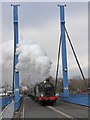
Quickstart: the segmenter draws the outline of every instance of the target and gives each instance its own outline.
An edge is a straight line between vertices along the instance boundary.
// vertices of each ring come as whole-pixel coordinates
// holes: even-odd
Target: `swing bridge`
[[[21,5],[11,5],[13,9],[13,15],[14,33],[14,55],[13,72],[13,95],[9,96],[3,97],[0,98],[0,104],[1,110],[2,110],[0,115],[0,119],[5,118],[14,118],[14,113],[17,117],[19,115],[16,113],[20,112],[21,108],[24,110],[20,113],[22,114],[21,116],[25,117],[24,115],[31,117],[29,116],[33,114],[34,118],[36,114],[37,118],[38,116],[39,118],[41,113],[42,118],[44,118],[42,115],[45,114],[45,116],[52,117],[54,118],[53,114],[49,113],[50,111],[47,110],[48,109],[55,112],[55,111],[58,113],[54,113],[58,116],[57,114],[61,114],[62,119],[63,117],[63,116],[67,118],[79,118],[83,117],[83,115],[85,115],[86,108],[88,112],[88,109],[88,108],[90,105],[89,100],[90,102],[90,97],[88,87],[88,83],[87,85],[86,80],[82,69],[80,63],[78,59],[75,51],[70,37],[66,26],[65,23],[65,15],[64,11],[65,5],[58,5],[58,6],[60,10],[60,25],[61,33],[59,42],[58,55],[57,64],[56,75],[56,79],[55,88],[57,88],[57,84],[59,68],[60,54],[60,49],[61,51],[62,59],[62,63],[63,81],[63,90],[64,90],[63,94],[59,94],[60,98],[62,102],[57,104],[59,105],[57,107],[53,107],[47,106],[46,110],[45,111],[41,106],[36,105],[36,103],[34,105],[33,101],[29,100],[30,99],[26,96],[20,94],[19,89],[19,71],[17,71],[15,67],[18,62],[18,56],[19,55],[15,54],[17,45],[18,43],[18,7]],[[88,94],[70,94],[69,92],[68,85],[69,87],[68,80],[68,75],[67,58],[66,41],[66,36],[68,40],[73,53],[77,64],[81,74],[82,78],[84,82],[87,93]],[[33,105],[35,108],[35,105],[37,106],[36,109],[40,109],[43,111],[40,113],[38,113],[38,111],[34,111],[36,112],[34,113],[28,111],[33,111]],[[79,110],[80,114],[79,116],[77,113],[73,113],[73,116],[72,114],[74,108],[76,112]],[[30,104],[31,108],[29,109],[28,107]],[[87,117],[88,115],[88,113],[87,112]],[[68,108],[71,107],[71,109]],[[82,113],[80,111],[81,109]],[[28,109],[25,109],[26,108]],[[80,116],[81,114],[81,117]]]

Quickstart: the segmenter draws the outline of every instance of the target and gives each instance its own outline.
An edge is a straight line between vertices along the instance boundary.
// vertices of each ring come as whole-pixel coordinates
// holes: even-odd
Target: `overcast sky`
[[[45,49],[45,50],[47,54],[50,58],[52,62],[51,75],[55,77],[56,69],[57,55],[59,39],[60,30],[59,17],[59,9],[57,6],[58,4],[62,4],[63,3],[49,2],[42,3],[40,2],[24,2],[20,3],[17,4],[20,4],[19,11],[19,35],[23,36],[26,39],[34,40],[35,42]],[[73,3],[75,2],[66,3],[65,1],[66,6],[65,10],[66,26],[70,35],[73,44],[80,62],[80,63],[82,66],[85,75],[87,78],[88,72],[88,28],[88,3],[82,2],[81,3],[77,2]],[[9,40],[12,40],[13,38],[13,26],[12,9],[10,1],[9,3],[2,3],[2,42],[0,39],[0,44]],[[67,40],[67,49],[68,67],[69,77],[81,75],[80,74],[74,58],[68,42]],[[63,70],[59,70],[59,76],[61,75],[61,71]]]

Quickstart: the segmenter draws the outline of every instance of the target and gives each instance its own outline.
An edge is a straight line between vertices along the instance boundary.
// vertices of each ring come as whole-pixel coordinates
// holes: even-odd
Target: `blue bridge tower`
[[[68,83],[68,75],[67,62],[67,58],[66,45],[66,40],[64,27],[65,21],[64,9],[65,5],[58,5],[60,9],[60,23],[61,29],[61,33],[62,47],[61,45],[62,49],[62,67],[63,71],[62,69],[63,73],[63,80],[64,92],[64,96],[68,96],[67,97],[69,96]]]
[[[18,44],[18,6],[20,5],[10,5],[13,6],[13,16],[14,30],[14,69],[13,67],[14,71],[14,82],[13,80],[14,84],[13,86],[14,88],[14,99],[15,101],[14,110],[17,111],[19,103],[18,103],[20,98],[19,89],[19,72],[16,68],[16,66],[18,62],[18,55],[16,53],[16,48]]]

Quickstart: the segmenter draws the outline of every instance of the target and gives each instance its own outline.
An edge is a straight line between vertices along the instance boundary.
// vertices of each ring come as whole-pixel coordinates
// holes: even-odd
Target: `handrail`
[[[1,108],[7,105],[12,102],[13,98],[13,94],[12,96],[2,97],[0,99],[0,108]]]

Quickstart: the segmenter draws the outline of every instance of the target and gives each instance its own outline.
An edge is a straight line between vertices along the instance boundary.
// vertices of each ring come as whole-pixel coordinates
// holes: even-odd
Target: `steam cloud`
[[[17,65],[16,64],[16,69],[18,69],[20,74],[20,84],[26,85],[30,86],[35,84],[35,83],[43,81],[46,78],[44,77],[48,77],[50,72],[51,64],[52,64],[50,59],[47,56],[43,48],[42,48],[37,44],[33,41],[29,40],[21,39],[19,42],[18,46],[17,44],[16,54],[18,54],[18,59],[19,61]],[[0,61],[0,68],[2,65],[2,74],[0,71],[0,86],[6,85],[5,84],[10,86],[12,85],[13,77],[13,47],[14,42],[13,41],[10,41],[6,42],[0,45],[0,54],[2,50],[2,61]]]

